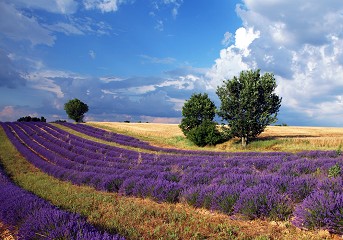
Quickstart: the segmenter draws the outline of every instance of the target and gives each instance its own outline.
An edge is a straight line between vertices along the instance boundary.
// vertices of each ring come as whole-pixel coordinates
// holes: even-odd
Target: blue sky
[[[217,87],[243,70],[260,68],[262,72],[274,72],[278,85],[277,92],[283,99],[278,122],[293,125],[324,126],[343,126],[343,4],[341,0],[316,1],[248,0],[237,1],[229,0],[79,0],[0,0],[0,101],[0,121],[14,121],[22,116],[44,116],[49,120],[68,119],[62,105],[70,99],[78,98],[88,104],[90,109],[86,116],[86,121],[132,121],[176,123],[180,122],[183,103],[194,93],[207,92],[216,105],[221,105],[215,93]]]

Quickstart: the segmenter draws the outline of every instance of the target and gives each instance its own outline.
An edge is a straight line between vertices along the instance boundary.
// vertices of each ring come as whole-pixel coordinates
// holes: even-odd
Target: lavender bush
[[[239,198],[240,194],[244,190],[240,184],[234,184],[232,185],[223,185],[219,186],[213,194],[212,209],[218,210],[223,212],[227,214],[232,214],[234,210],[234,207]]]
[[[278,194],[276,189],[269,185],[265,184],[259,184],[242,192],[235,206],[235,213],[239,213],[244,215],[251,219],[258,218],[268,218],[278,220],[283,220],[288,219],[292,212],[292,204],[285,195]]]
[[[339,234],[343,234],[343,193],[338,193],[331,191],[326,191],[320,190],[314,192],[307,197],[301,204],[297,206],[294,213],[295,217],[293,224],[297,226],[302,228],[313,229],[320,228],[329,230],[331,232]]]

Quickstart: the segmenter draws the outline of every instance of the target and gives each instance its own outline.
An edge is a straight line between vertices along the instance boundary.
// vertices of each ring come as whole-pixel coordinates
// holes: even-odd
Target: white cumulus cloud
[[[282,107],[287,115],[287,119],[293,123],[304,122],[302,118],[308,118],[308,122],[319,125],[339,125],[337,118],[343,119],[343,111],[341,98],[343,90],[343,4],[340,0],[318,1],[288,1],[276,0],[272,1],[258,0],[244,0],[242,5],[238,5],[236,10],[243,22],[243,27],[236,30],[235,37],[235,43],[220,51],[220,56],[206,75],[210,80],[213,87],[219,86],[222,80],[231,78],[238,75],[241,70],[259,68],[264,72],[271,72],[275,74],[278,85],[277,92],[283,98]]]
[[[242,28],[237,29],[235,35],[235,43],[231,45],[227,48],[220,51],[220,58],[215,60],[215,65],[205,74],[210,80],[212,88],[216,89],[215,88],[223,82],[221,81],[231,78],[239,73],[240,71],[248,69],[252,64],[251,62],[246,62],[245,58],[249,56],[250,52],[249,46],[255,39],[259,38],[260,34],[259,31],[256,31],[252,28]]]
[[[83,1],[84,7],[88,10],[93,9],[97,9],[104,13],[109,12],[116,12],[118,9],[119,5],[127,1],[123,0],[85,0]]]

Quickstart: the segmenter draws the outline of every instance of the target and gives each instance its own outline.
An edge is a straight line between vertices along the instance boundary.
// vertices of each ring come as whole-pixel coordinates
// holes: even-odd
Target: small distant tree
[[[69,118],[74,120],[79,123],[79,122],[83,122],[84,115],[89,109],[87,105],[78,99],[76,98],[71,100],[70,100],[64,105],[64,109],[66,112]]]
[[[189,139],[198,146],[213,145],[219,142],[221,138],[219,132],[216,127],[216,124],[213,120],[215,116],[216,112],[216,106],[210,99],[206,93],[202,94],[201,93],[197,94],[193,94],[190,99],[186,101],[182,109],[182,113],[183,117],[179,126],[187,138]]]
[[[239,77],[234,77],[230,80],[224,81],[222,86],[217,88],[217,94],[221,101],[221,106],[218,115],[229,124],[227,129],[232,137],[240,137],[244,148],[250,140],[256,138],[259,134],[263,132],[266,126],[277,121],[277,113],[281,105],[281,98],[274,93],[276,86],[276,81],[273,74],[267,73],[261,76],[259,70],[254,71],[249,70],[247,71],[242,71]]]

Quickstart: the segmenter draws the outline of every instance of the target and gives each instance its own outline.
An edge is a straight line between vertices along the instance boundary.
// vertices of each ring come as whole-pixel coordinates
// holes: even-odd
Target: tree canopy
[[[277,120],[277,113],[281,105],[281,98],[274,93],[276,86],[276,81],[273,74],[267,73],[261,76],[259,69],[255,71],[249,70],[241,72],[239,77],[234,77],[230,80],[224,81],[222,86],[218,87],[216,92],[221,102],[221,104],[218,115],[229,124],[227,129],[232,137],[240,137],[242,141],[242,145],[245,146],[251,139],[255,138],[264,131],[265,127]]]
[[[182,109],[182,113],[183,117],[179,126],[188,139],[189,139],[194,143],[199,146],[211,145],[215,145],[220,139],[220,134],[216,128],[216,124],[213,120],[216,114],[216,106],[210,99],[206,93],[202,94],[201,93],[197,94],[193,94],[190,99],[186,101]]]
[[[70,100],[64,105],[64,109],[66,112],[69,118],[74,120],[77,122],[83,122],[84,114],[89,111],[88,105],[79,100],[80,99],[75,98],[75,99]]]
[[[180,127],[185,135],[192,129],[200,125],[200,124],[206,120],[212,121],[214,119],[215,115],[216,107],[215,105],[210,99],[206,93],[202,94],[200,93],[198,94],[193,94],[190,99],[185,102],[182,111],[183,118],[181,122]]]

